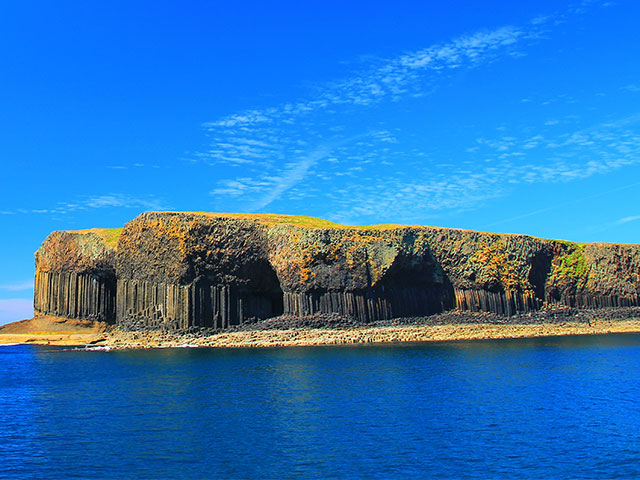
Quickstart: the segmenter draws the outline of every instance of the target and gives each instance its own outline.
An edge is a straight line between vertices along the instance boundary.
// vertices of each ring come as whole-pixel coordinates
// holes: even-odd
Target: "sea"
[[[608,335],[386,345],[227,349],[191,348],[115,351],[13,345],[0,347],[0,478],[244,479],[333,478],[393,479],[399,478],[640,478],[640,335],[628,334]]]

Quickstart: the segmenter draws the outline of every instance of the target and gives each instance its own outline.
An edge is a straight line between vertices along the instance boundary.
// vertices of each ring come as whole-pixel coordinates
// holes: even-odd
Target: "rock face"
[[[92,230],[76,232],[53,232],[36,253],[36,311],[43,314],[106,320],[128,330],[141,327],[178,330],[196,326],[223,329],[231,325],[286,314],[340,313],[364,322],[409,316],[421,316],[452,309],[492,312],[507,315],[539,309],[546,304],[559,303],[580,307],[612,307],[640,305],[640,245],[580,244],[519,236],[430,227],[396,226],[346,227],[310,217],[192,213],[144,213],[119,230]]]
[[[282,313],[282,291],[276,274],[268,259],[266,229],[257,221],[228,218],[211,218],[202,215],[164,214],[151,213],[142,215],[127,224],[120,237],[116,262],[118,307],[117,322],[125,327],[140,323],[151,326],[178,329],[194,326],[222,328],[254,318],[265,318]]]
[[[73,232],[53,232],[45,241],[35,255],[36,267],[34,294],[34,308],[36,313],[53,315],[70,318],[82,318],[113,323],[115,319],[116,289],[116,277],[114,268],[117,238],[121,229],[95,229]]]

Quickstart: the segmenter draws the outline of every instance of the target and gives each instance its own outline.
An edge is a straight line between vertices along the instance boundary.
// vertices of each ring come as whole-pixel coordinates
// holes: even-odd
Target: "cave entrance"
[[[283,293],[276,273],[267,261],[242,269],[249,273],[245,278],[234,278],[227,282],[221,282],[225,279],[207,277],[206,274],[195,279],[192,286],[192,292],[190,300],[191,312],[190,324],[194,326],[222,329],[235,325],[252,322],[281,315],[283,311]]]
[[[530,268],[528,276],[528,281],[533,287],[535,297],[539,302],[543,302],[545,299],[545,285],[549,274],[551,270],[552,259],[551,256],[544,252],[539,252],[532,256],[530,263]]]
[[[454,291],[451,283],[440,265],[428,251],[421,256],[398,256],[380,281],[376,284],[374,288],[367,292],[367,296],[379,298],[386,306],[392,317],[415,316],[423,316],[441,312],[453,308],[455,301]]]

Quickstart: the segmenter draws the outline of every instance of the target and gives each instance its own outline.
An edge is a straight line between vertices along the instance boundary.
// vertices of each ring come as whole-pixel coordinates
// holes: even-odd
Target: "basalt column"
[[[113,245],[107,244],[101,236],[93,231],[82,231],[78,232],[54,232],[45,241],[36,253],[36,272],[34,290],[34,310],[37,315],[52,315],[61,317],[96,320],[111,323],[115,322],[116,284],[114,262],[115,249]]]
[[[140,215],[121,229],[97,229],[51,233],[36,254],[35,313],[116,322],[122,327],[182,330],[197,327],[223,329],[233,325],[283,314],[337,313],[367,322],[397,317],[422,316],[450,309],[511,315],[561,303],[575,308],[640,306],[640,245],[584,244],[523,236],[431,227],[384,225],[365,227],[348,227],[318,219],[300,216],[153,212]]]
[[[111,323],[115,320],[115,288],[116,284],[114,275],[107,275],[103,272],[91,273],[74,273],[37,271],[35,277],[34,300],[34,310],[39,314],[46,314],[70,318],[81,318],[104,321]]]
[[[271,291],[263,289],[257,291],[234,285],[217,285],[214,280],[203,277],[195,281],[190,288],[191,292],[191,324],[196,326],[222,329],[235,325],[276,316],[282,314],[282,294],[277,283],[273,283]],[[272,275],[272,281],[276,277]]]
[[[361,291],[336,291],[284,292],[284,313],[297,316],[319,313],[335,313],[348,316],[362,322],[370,322],[401,317],[423,316],[441,312],[450,308],[452,301],[452,296],[449,289],[441,287],[422,287],[388,289],[380,288],[372,288]]]
[[[490,312],[502,315],[510,316],[520,312],[527,312],[536,310],[540,307],[541,303],[531,292],[506,291],[492,291],[477,289],[455,289],[455,302],[456,308],[463,311],[480,312]]]
[[[609,244],[566,244],[562,245],[552,263],[552,268],[546,283],[546,299],[549,304],[558,303],[577,308],[608,308],[640,306],[640,256],[637,246]]]
[[[305,315],[317,313],[336,313],[349,316],[363,322],[368,322],[406,316],[423,316],[452,308],[454,299],[451,286],[429,250],[428,244],[421,239],[414,230],[392,228],[364,232],[353,229],[303,229],[292,227],[276,226],[269,233],[271,263],[276,267],[284,292],[284,313],[294,315]]]
[[[117,324],[123,328],[131,329],[142,328],[178,330],[193,327],[203,327],[221,329],[245,322],[276,316],[282,313],[282,293],[275,273],[269,264],[264,248],[264,228],[256,222],[192,214],[150,213],[142,215],[126,225],[120,240],[117,265],[118,278],[117,297]]]
[[[454,304],[458,310],[476,312],[490,312],[508,316],[521,312],[527,312],[538,309],[543,305],[545,298],[545,284],[550,268],[555,246],[554,242],[520,235],[505,235],[453,229],[430,228],[423,231],[432,250],[434,257],[443,270],[446,277],[453,286]]]

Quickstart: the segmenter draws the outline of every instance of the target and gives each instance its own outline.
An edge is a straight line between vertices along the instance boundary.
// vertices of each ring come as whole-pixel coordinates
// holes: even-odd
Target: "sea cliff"
[[[422,317],[452,310],[460,312],[488,312],[507,318],[559,306],[583,309],[632,307],[640,305],[640,245],[582,244],[526,236],[418,226],[383,225],[362,227],[345,226],[306,216],[149,212],[138,216],[120,229],[97,229],[51,233],[36,253],[35,315],[94,320],[116,325],[121,330],[186,331],[193,328],[221,330],[274,317],[337,314],[360,323],[373,323],[395,318]]]

